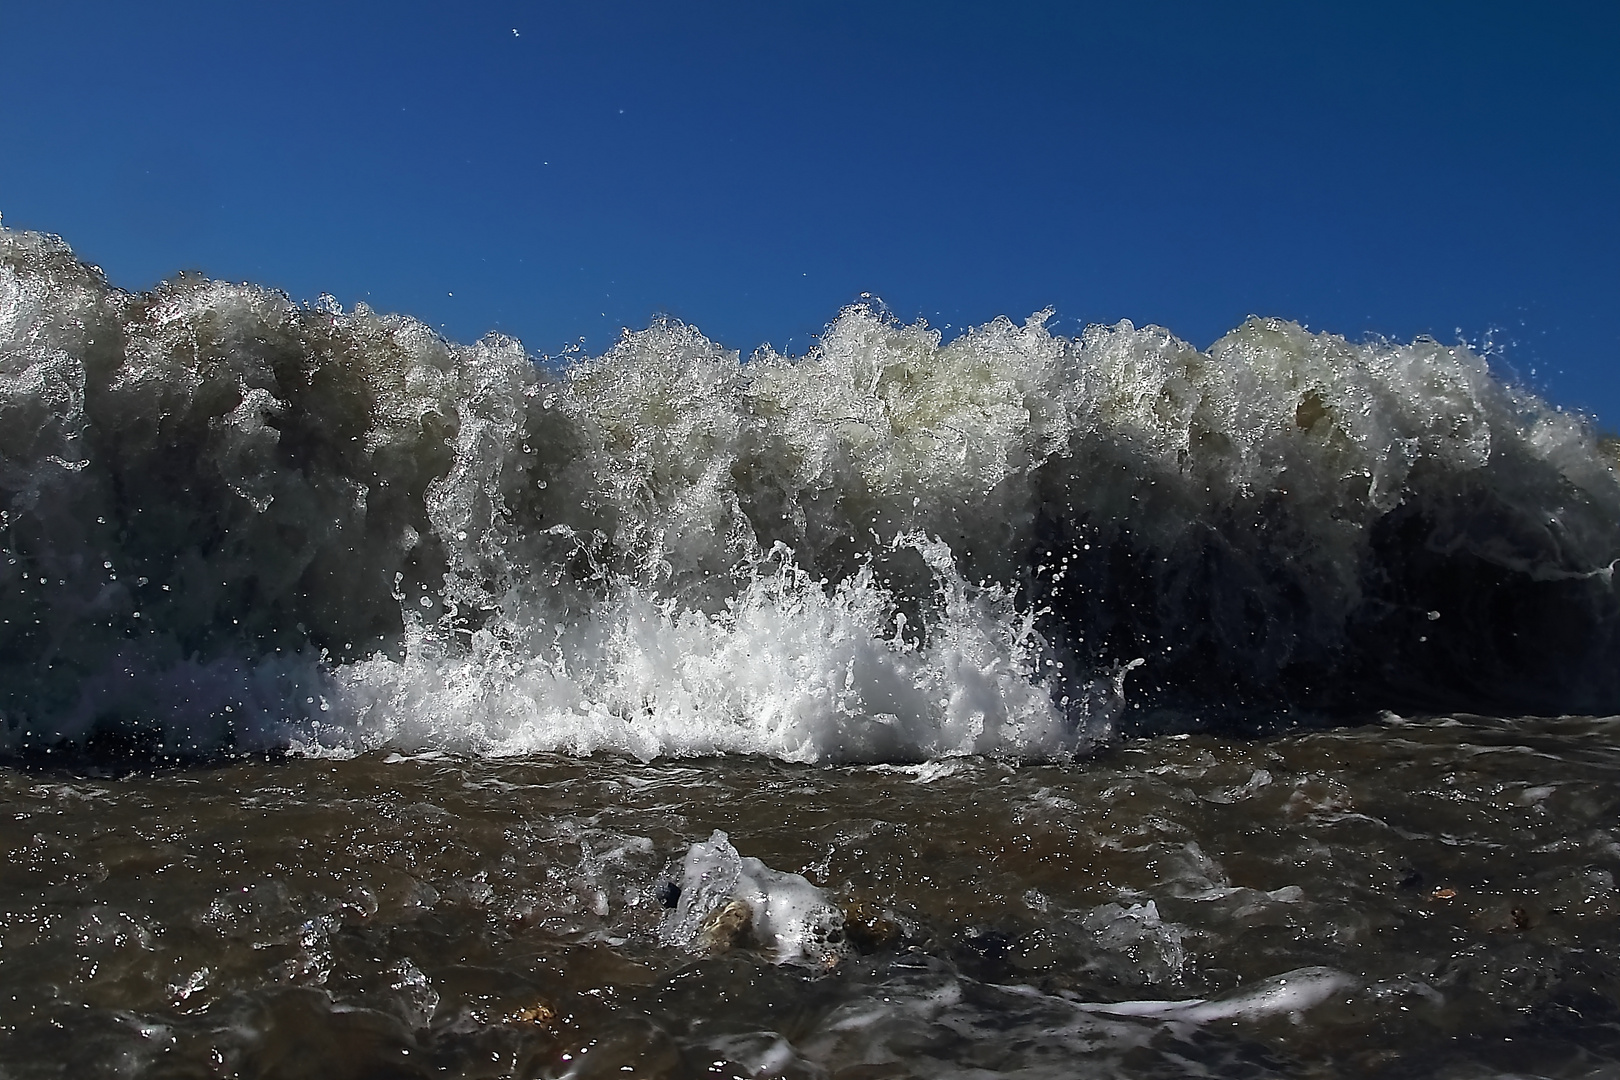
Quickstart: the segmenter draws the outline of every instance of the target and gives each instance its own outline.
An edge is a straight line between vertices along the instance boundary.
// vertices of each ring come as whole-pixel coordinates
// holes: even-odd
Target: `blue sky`
[[[1620,422],[1620,4],[690,3],[596,1],[576,4],[8,4],[0,9],[0,212],[6,225],[58,232],[123,287],[143,288],[183,268],[417,315],[464,342],[496,328],[549,355],[582,338],[591,352],[665,311],[746,354],[761,341],[800,352],[844,304],[872,293],[899,315],[953,328],[1053,306],[1062,333],[1090,321],[1158,322],[1202,347],[1251,313],[1284,316],[1339,333],[1495,341],[1507,368],[1557,401]]]

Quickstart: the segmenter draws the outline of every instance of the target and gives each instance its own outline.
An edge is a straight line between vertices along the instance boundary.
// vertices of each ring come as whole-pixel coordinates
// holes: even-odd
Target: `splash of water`
[[[606,353],[553,371],[498,335],[462,347],[410,319],[186,276],[139,295],[115,290],[53,237],[3,230],[0,242],[0,705],[8,750],[207,753],[292,746],[341,753],[383,744],[488,753],[767,754],[795,760],[917,760],[972,752],[1036,759],[1085,752],[1123,728],[1410,707],[1589,712],[1620,710],[1620,488],[1614,456],[1582,421],[1501,380],[1466,346],[1348,340],[1255,318],[1203,351],[1155,327],[1093,326],[1071,340],[1047,330],[1048,313],[985,324],[953,340],[857,305],[843,311],[806,356],[737,356],[675,321],[628,333]]]

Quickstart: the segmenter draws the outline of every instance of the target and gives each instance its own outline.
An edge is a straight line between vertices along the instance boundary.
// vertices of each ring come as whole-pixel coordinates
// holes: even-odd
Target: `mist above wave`
[[[1246,716],[1417,707],[1551,712],[1620,710],[1620,612],[1612,571],[1620,555],[1620,488],[1614,456],[1582,421],[1501,380],[1466,346],[1349,341],[1277,320],[1253,319],[1202,351],[1155,327],[1092,326],[1072,340],[1047,331],[1047,314],[992,321],[953,340],[859,305],[842,311],[807,356],[737,355],[673,320],[625,334],[609,351],[553,371],[498,335],[456,346],[410,318],[295,304],[277,292],[183,276],[141,295],[115,290],[56,238],[0,229],[0,708],[10,749],[95,745],[205,752],[271,746],[435,745],[485,752],[763,753],[804,760],[884,760],[986,752],[1033,758],[1082,752],[1117,729]]]

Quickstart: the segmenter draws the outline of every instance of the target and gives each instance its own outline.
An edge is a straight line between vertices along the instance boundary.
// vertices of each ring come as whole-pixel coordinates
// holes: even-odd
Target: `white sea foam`
[[[117,292],[52,238],[0,229],[0,709],[8,748],[140,743],[167,753],[296,745],[327,750],[451,748],[482,753],[767,754],[795,760],[922,760],[979,752],[1031,759],[1087,751],[1147,707],[1213,715],[1228,707],[1339,708],[1487,702],[1572,709],[1620,706],[1620,490],[1614,459],[1582,421],[1495,377],[1479,354],[1429,341],[1353,343],[1278,320],[1252,320],[1202,351],[1155,327],[1091,327],[1072,340],[1048,331],[1048,314],[992,321],[953,340],[858,305],[840,313],[807,356],[737,355],[675,321],[628,333],[606,353],[553,371],[504,337],[455,346],[416,321],[323,302],[311,309],[256,287],[180,277],[145,295]],[[1518,634],[1485,631],[1511,609]]]
[[[360,732],[364,741],[416,747],[442,745],[488,753],[615,751],[641,757],[735,753],[766,754],[799,761],[899,760],[980,753],[1037,758],[1076,752],[1096,730],[1073,726],[1035,677],[1040,644],[1028,614],[1020,615],[1000,589],[973,589],[961,580],[939,542],[904,536],[897,543],[927,550],[938,572],[942,613],[926,645],[904,637],[893,600],[866,569],[830,587],[811,579],[781,548],[713,615],[626,586],[579,624],[560,628],[540,653],[524,650],[538,635],[487,627],[472,633],[469,649],[454,648],[431,629],[415,622],[403,660],[378,657],[338,667],[332,675],[349,722],[335,733]],[[1100,716],[1111,704],[1101,691],[1091,709]]]
[[[833,966],[850,951],[844,943],[843,914],[824,894],[801,875],[773,870],[758,859],[739,855],[724,831],[715,830],[707,842],[693,843],[681,863],[679,897],[660,927],[660,941],[705,952],[743,941],[778,962],[804,963],[825,968]]]
[[[1198,1024],[1279,1014],[1300,1013],[1357,988],[1357,981],[1345,973],[1325,966],[1298,969],[1267,979],[1220,999],[1194,999],[1161,1001],[1143,1000],[1108,1003],[1086,1003],[1077,1006],[1089,1012],[1117,1016],[1144,1017]]]

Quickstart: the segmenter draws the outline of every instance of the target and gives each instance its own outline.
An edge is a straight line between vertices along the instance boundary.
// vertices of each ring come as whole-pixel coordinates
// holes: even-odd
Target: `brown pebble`
[[[845,933],[851,945],[861,952],[870,953],[891,947],[901,938],[901,928],[881,909],[874,904],[863,899],[854,899],[845,904],[843,911]]]
[[[1447,887],[1436,887],[1431,894],[1431,899],[1438,900],[1449,900],[1453,899],[1458,895],[1455,889]]]
[[[537,1003],[531,1006],[519,1009],[507,1017],[507,1023],[524,1023],[540,1025],[548,1024],[555,1019],[556,1013],[551,1007],[543,1003]]]
[[[698,941],[707,952],[720,952],[734,947],[749,948],[753,943],[752,910],[746,902],[733,899],[706,917],[698,933]]]

